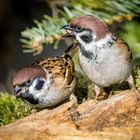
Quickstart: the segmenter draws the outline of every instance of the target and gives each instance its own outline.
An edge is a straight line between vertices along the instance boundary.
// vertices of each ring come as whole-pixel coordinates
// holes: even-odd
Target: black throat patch
[[[96,58],[96,57],[91,51],[87,51],[82,45],[80,45],[80,49],[82,54],[83,55],[87,58],[91,60]]]
[[[28,93],[24,93],[21,95],[21,99],[25,100],[30,103],[34,105],[39,104],[39,103],[38,99],[36,99],[33,97],[34,96]]]

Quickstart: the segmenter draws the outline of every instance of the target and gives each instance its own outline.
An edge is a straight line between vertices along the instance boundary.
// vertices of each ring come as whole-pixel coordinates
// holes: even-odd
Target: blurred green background
[[[140,90],[140,72],[139,70],[140,60],[140,1],[138,0],[84,0],[26,0],[22,1],[16,0],[5,0],[0,2],[0,67],[0,125],[4,125],[15,120],[27,115],[31,113],[31,108],[20,100],[16,100],[13,94],[13,89],[11,85],[11,80],[14,74],[18,69],[30,64],[37,59],[41,57],[44,57],[60,55],[69,45],[73,43],[73,40],[68,40],[64,41],[60,39],[63,32],[60,28],[61,26],[66,24],[71,19],[77,17],[81,15],[94,15],[102,19],[108,24],[111,31],[120,36],[129,44],[131,50],[132,50],[134,62],[133,67],[133,75],[135,79],[135,83],[138,90]],[[78,87],[76,93],[80,97],[80,102],[84,97],[78,94],[81,93],[81,89],[84,94],[88,91],[84,91],[88,80],[84,78],[77,74],[77,77],[80,77]]]

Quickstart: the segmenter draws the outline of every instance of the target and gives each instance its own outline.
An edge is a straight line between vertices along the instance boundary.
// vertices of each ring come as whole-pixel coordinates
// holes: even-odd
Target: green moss
[[[21,100],[17,100],[14,96],[10,95],[7,93],[0,93],[0,126],[7,124],[11,122],[13,122],[13,121],[28,115],[31,113],[31,110],[29,106],[22,101]]]

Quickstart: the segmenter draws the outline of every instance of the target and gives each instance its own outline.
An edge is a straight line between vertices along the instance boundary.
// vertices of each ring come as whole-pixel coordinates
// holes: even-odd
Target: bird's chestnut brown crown
[[[87,30],[90,31],[96,35],[96,41],[97,41],[105,37],[106,34],[110,33],[110,32],[107,26],[104,22],[99,19],[95,17],[90,15],[85,15],[87,16],[82,16],[74,19],[70,21],[69,25],[65,25],[60,29],[64,29],[69,30],[71,31],[69,32],[63,36],[66,37],[75,37],[77,33]]]
[[[39,67],[35,66],[37,67],[26,67],[18,71],[14,77],[12,82],[13,86],[19,85],[24,83],[28,81],[33,78],[37,77],[41,77],[45,78],[46,77],[46,73],[45,72],[42,68],[38,66]]]

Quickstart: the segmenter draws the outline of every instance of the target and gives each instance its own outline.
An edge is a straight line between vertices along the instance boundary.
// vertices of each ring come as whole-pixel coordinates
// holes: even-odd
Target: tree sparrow
[[[79,62],[81,66],[82,69],[91,81],[95,84],[95,88],[96,96],[97,96],[104,92],[103,88],[106,87],[110,86],[117,83],[120,83],[126,80],[133,86],[133,79],[131,75],[130,76],[131,71],[131,67],[132,57],[131,52],[126,42],[120,38],[115,35],[111,33],[107,26],[104,22],[93,16],[87,15],[88,16],[83,16],[73,19],[69,24],[62,27],[61,29],[65,29],[69,32],[63,36],[66,37],[74,37],[78,42],[80,47],[79,52]]]
[[[76,82],[74,75],[74,65],[72,60],[70,56],[68,55],[63,55],[59,57],[53,57],[40,59],[38,60],[29,67],[26,67],[22,69],[17,72],[13,79],[13,86],[15,90],[16,98],[20,98],[29,103],[37,107],[48,107],[56,105],[69,97],[75,100],[76,100],[75,96],[73,94],[75,90]]]

